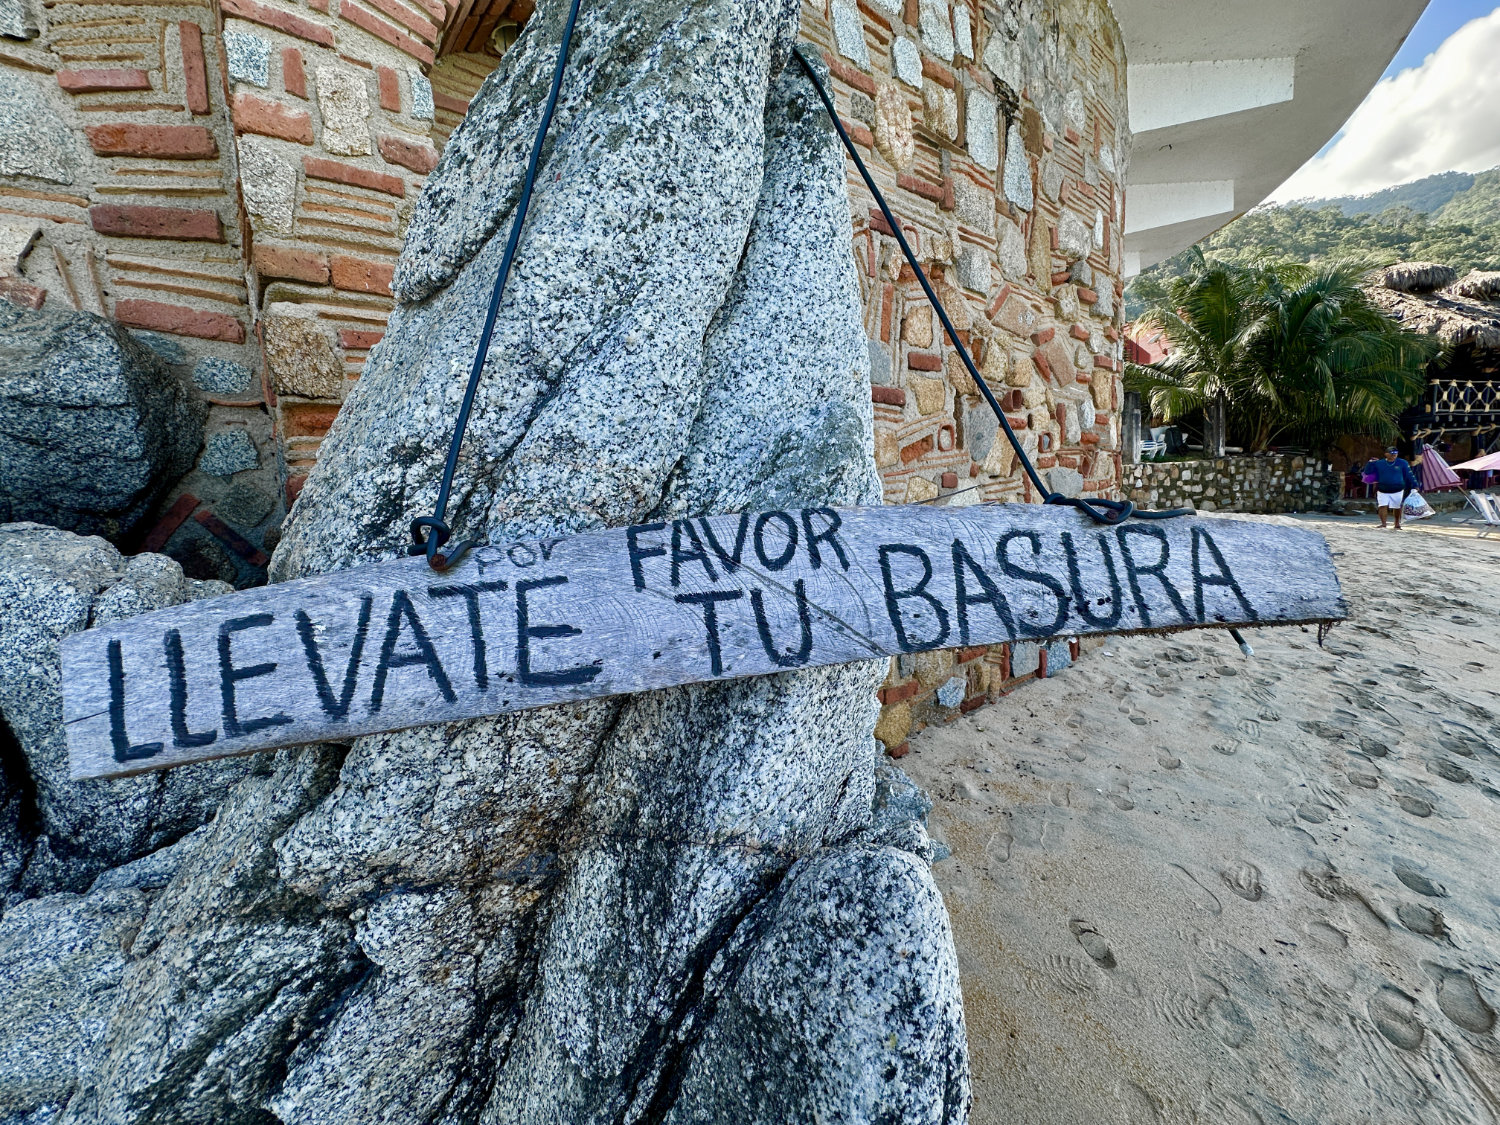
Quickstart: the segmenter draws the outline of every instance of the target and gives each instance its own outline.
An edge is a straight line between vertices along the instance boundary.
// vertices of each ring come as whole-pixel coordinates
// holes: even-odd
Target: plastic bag
[[[1378,479],[1377,473],[1373,470],[1367,470],[1362,475],[1362,482],[1367,485],[1372,485],[1377,483]]]
[[[1434,517],[1435,512],[1425,499],[1420,492],[1414,490],[1408,494],[1403,504],[1403,511],[1405,518],[1416,520]]]

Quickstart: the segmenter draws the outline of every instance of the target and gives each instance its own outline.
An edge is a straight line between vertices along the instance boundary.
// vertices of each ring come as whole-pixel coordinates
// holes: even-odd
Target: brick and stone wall
[[[194,575],[250,584],[262,579],[282,519],[392,308],[388,286],[412,204],[470,99],[532,10],[532,0],[120,0],[0,0],[0,297],[95,311],[127,325],[195,382],[212,406],[198,466],[167,495],[143,546],[173,554]],[[802,35],[831,65],[836,107],[1020,438],[1053,489],[1071,494],[1118,495],[1123,167],[1128,152],[1123,45],[1106,0],[804,0]],[[942,332],[886,224],[850,165],[851,249],[858,263],[869,341],[878,453],[887,501],[965,504],[1035,500],[993,418]],[[1022,652],[939,653],[893,666],[881,738],[896,751],[913,726],[993,696],[1043,663]]]
[[[1193,507],[1199,510],[1256,513],[1279,513],[1323,510],[1340,497],[1343,476],[1321,459],[1302,455],[1263,454],[1208,460],[1125,464],[1123,482],[1125,496],[1143,508]]]

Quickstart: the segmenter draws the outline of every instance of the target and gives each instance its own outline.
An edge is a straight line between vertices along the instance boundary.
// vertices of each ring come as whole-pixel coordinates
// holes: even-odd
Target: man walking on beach
[[[1388,510],[1394,515],[1394,529],[1401,530],[1404,503],[1407,493],[1419,488],[1419,484],[1408,462],[1398,456],[1398,448],[1392,447],[1387,450],[1383,459],[1372,460],[1366,468],[1365,473],[1375,473],[1376,481],[1378,513],[1381,528],[1386,528]]]

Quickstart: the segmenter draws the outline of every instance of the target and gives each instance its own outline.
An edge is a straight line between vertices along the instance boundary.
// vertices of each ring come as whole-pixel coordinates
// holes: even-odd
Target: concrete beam
[[[1296,58],[1280,57],[1164,63],[1131,64],[1128,68],[1129,110],[1131,130],[1138,136],[1151,131],[1290,101],[1294,99]]]
[[[1129,236],[1195,219],[1235,211],[1234,180],[1210,180],[1206,181],[1171,183],[1131,184],[1127,194],[1125,233]]]

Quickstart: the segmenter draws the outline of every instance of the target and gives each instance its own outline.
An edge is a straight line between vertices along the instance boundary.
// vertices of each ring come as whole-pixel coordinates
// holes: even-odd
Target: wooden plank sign
[[[1298,624],[1342,619],[1346,613],[1327,545],[1315,532],[1283,526],[1188,517],[1101,527],[1070,508],[1012,505],[795,510],[665,521],[622,529],[476,549],[448,574],[434,573],[421,558],[403,559],[172,607],[70,635],[62,644],[64,711],[73,778],[118,776],[199,760],[618,694],[936,649],[1063,636],[1232,625]]]

